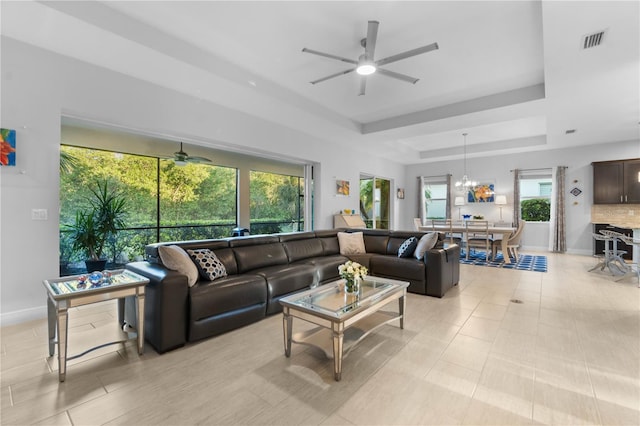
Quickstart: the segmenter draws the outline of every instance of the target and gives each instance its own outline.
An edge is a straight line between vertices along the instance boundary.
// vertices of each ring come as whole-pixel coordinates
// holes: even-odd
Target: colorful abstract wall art
[[[336,180],[336,194],[338,195],[345,196],[349,196],[350,192],[350,182],[346,180]]]
[[[494,184],[479,184],[469,189],[467,203],[487,203],[494,202]]]
[[[16,162],[16,131],[11,129],[0,129],[0,166],[15,166]]]

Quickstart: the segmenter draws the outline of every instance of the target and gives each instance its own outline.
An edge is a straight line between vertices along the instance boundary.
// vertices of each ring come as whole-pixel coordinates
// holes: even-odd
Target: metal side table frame
[[[118,314],[120,323],[123,327],[124,309],[124,298],[130,296],[136,296],[138,317],[137,340],[138,352],[141,356],[144,352],[144,306],[145,286],[150,281],[146,278],[127,270],[112,270],[112,282],[94,286],[87,282],[86,287],[79,285],[79,276],[69,276],[57,279],[43,280],[47,293],[49,354],[53,356],[55,352],[55,345],[58,344],[58,357],[59,381],[64,382],[66,378],[67,353],[68,321],[68,312],[70,308],[109,300],[118,299]],[[98,347],[77,355],[80,356]]]

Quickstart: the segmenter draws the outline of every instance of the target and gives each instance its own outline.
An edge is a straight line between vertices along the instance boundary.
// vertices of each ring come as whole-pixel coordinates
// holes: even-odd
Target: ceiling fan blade
[[[310,83],[315,85],[316,84],[338,76],[345,75],[354,71],[356,69],[354,68],[346,70],[327,76],[310,82]]]
[[[365,95],[366,85],[366,80],[367,82],[366,76],[361,76],[360,79],[360,89],[359,96],[361,96]]]
[[[379,22],[377,21],[368,21],[367,38],[366,36],[365,53],[366,57],[370,60],[374,60],[374,53],[376,45],[378,28]]]
[[[356,65],[357,61],[346,58],[331,54],[321,52],[310,49],[304,48],[303,47],[302,52],[304,52],[309,53],[329,58],[338,60],[344,62]]]
[[[414,84],[418,82],[419,80],[418,78],[414,78],[406,75],[391,71],[380,68],[379,67],[376,71],[376,72],[386,76],[390,77],[410,83]]]
[[[394,62],[414,56],[429,52],[438,49],[438,43],[432,43],[432,44],[421,47],[414,49],[401,53],[376,61],[375,62],[376,65],[379,66]]]
[[[213,161],[209,159],[204,157],[192,156],[194,157],[190,156],[186,159],[187,162],[202,163],[206,162],[209,163]]]

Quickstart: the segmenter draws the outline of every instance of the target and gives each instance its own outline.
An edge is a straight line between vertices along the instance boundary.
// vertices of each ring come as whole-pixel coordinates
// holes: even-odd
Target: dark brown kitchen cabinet
[[[640,204],[640,159],[601,162],[592,162],[594,175],[594,204]]]

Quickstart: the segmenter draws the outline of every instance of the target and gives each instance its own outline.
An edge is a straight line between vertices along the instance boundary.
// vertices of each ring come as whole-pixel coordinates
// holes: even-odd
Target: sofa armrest
[[[424,261],[426,265],[427,272],[426,295],[442,298],[448,290],[459,282],[460,254],[460,246],[453,244],[445,248],[435,248],[428,251],[424,257]]]
[[[145,289],[145,339],[160,353],[182,346],[186,343],[187,336],[188,300],[189,289],[186,275],[168,269],[162,265],[144,261],[126,264],[126,268],[146,277],[150,280]],[[135,326],[135,304],[133,300],[126,300],[125,305],[125,320]]]

